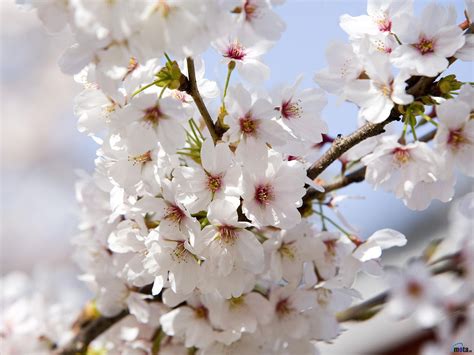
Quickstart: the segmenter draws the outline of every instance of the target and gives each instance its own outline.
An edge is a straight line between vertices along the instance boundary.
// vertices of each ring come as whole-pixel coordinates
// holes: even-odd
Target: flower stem
[[[328,222],[335,227],[344,234],[349,237],[351,234],[348,232],[343,228],[335,222],[335,221],[321,213],[316,211],[312,211],[316,214],[320,216],[321,216],[321,218],[326,220]]]
[[[164,52],[164,55],[166,59],[169,64],[172,64],[172,61],[166,52]]]
[[[228,65],[228,69],[225,83],[223,95],[222,100],[222,106],[225,110],[225,100],[227,93],[228,88],[230,81],[231,74],[235,67],[235,63],[234,61],[230,61]]]
[[[323,211],[323,207],[321,202],[319,202],[319,212],[321,219],[322,229],[323,231],[327,231],[327,227],[325,221],[325,217]]]
[[[168,85],[167,85],[165,86],[164,86],[160,92],[159,97],[159,99],[161,99],[165,91],[168,87]]]
[[[154,86],[155,85],[160,81],[158,80],[155,81],[140,88],[134,92],[131,96],[131,98],[132,98],[141,92],[145,90],[150,87]]]
[[[432,117],[431,117],[428,115],[424,114],[423,117],[426,121],[432,124],[437,127],[438,127],[438,123],[434,121],[433,121]]]
[[[415,122],[414,124],[413,120],[410,120],[409,124],[410,123],[411,130],[415,141],[419,140],[418,139],[416,133]]]

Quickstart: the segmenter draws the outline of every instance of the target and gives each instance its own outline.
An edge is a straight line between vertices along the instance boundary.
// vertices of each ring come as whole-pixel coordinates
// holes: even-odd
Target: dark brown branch
[[[358,183],[364,181],[365,177],[366,167],[364,166],[352,172],[337,179],[333,183],[322,185],[325,190],[324,192],[319,192],[313,189],[309,189],[306,195],[305,194],[305,199],[319,199],[323,198],[326,194],[330,192],[347,186],[353,183]],[[427,142],[431,141],[434,137],[436,133],[436,129],[427,133],[418,139],[420,140],[418,141]]]
[[[74,338],[64,347],[56,352],[57,354],[64,355],[70,355],[85,354],[90,343],[100,335],[129,314],[128,310],[124,310],[119,314],[113,317],[108,317],[100,316],[97,318],[88,322],[80,328],[80,330]]]
[[[129,314],[129,310],[125,310],[113,317],[107,317],[100,315],[97,317],[87,315],[87,305],[84,310],[79,316],[74,325],[72,330],[76,330],[76,335],[63,347],[55,351],[55,354],[64,355],[69,355],[86,354],[89,344],[95,339],[110,328],[112,326],[120,321]],[[151,295],[152,285],[150,284],[134,290],[143,294]],[[147,300],[147,301],[152,302],[161,301],[163,295],[159,294]]]
[[[393,121],[398,120],[401,114],[395,106],[391,112],[388,118],[382,122],[376,124],[372,123],[368,123],[346,137],[340,137],[335,140],[330,148],[321,156],[319,160],[314,163],[308,170],[308,175],[311,179],[315,179],[317,177],[330,165],[344,153],[357,144],[368,138],[379,135],[384,132],[384,127],[389,123]],[[413,77],[408,80],[408,86],[407,93],[414,96],[414,101],[430,92],[432,85],[441,73],[434,77],[427,77],[421,76]],[[450,66],[457,58],[452,57],[448,59]]]
[[[186,58],[187,64],[189,80],[188,92],[192,97],[206,125],[209,131],[214,142],[215,143],[221,138],[217,133],[212,119],[199,92],[197,83],[196,79],[194,61],[191,57]]]
[[[375,123],[367,123],[348,136],[344,137],[337,137],[331,146],[308,170],[307,174],[309,178],[314,179],[318,177],[325,169],[351,148],[361,142],[368,138],[376,136],[384,132],[384,127],[389,123],[399,119],[400,113],[394,108],[388,118],[382,122],[374,124]]]

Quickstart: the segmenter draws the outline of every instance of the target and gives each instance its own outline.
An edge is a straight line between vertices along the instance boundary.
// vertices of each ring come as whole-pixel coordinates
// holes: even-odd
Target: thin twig
[[[323,171],[343,154],[357,144],[371,137],[376,136],[384,132],[384,127],[389,123],[399,119],[400,115],[396,109],[393,109],[389,117],[382,122],[374,124],[375,123],[367,123],[348,136],[344,137],[337,137],[334,141],[329,149],[308,169],[307,174],[309,178],[314,179],[318,177]]]
[[[384,127],[389,123],[399,119],[401,114],[395,106],[387,119],[379,123],[367,123],[351,134],[345,137],[340,137],[336,138],[332,145],[308,170],[308,177],[314,179],[320,175],[323,171],[344,153],[357,144],[368,138],[379,135],[384,132]],[[414,95],[414,101],[430,92],[432,85],[441,73],[434,77],[425,77],[423,76],[410,78],[408,82],[412,82],[407,90],[407,94]],[[457,59],[454,56],[449,59],[449,66]]]
[[[212,119],[199,92],[196,79],[194,61],[191,57],[186,58],[189,79],[189,83],[188,92],[192,97],[206,125],[209,131],[215,144],[220,138],[217,133]]]

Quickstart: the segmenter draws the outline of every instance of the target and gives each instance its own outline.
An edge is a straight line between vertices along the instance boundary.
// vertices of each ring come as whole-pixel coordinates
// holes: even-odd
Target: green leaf
[[[438,86],[442,94],[444,94],[443,97],[446,96],[451,97],[452,92],[460,89],[463,83],[457,80],[455,75],[451,74],[443,78],[438,82]]]
[[[180,87],[182,74],[179,67],[178,63],[175,61],[171,62],[167,62],[165,66],[155,75],[157,77],[156,84],[161,87],[167,87],[170,89],[177,89]]]

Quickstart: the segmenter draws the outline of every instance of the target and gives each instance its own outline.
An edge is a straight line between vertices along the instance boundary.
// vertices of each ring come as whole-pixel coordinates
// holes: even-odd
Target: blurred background
[[[96,143],[76,130],[76,119],[72,112],[74,96],[82,89],[71,78],[61,73],[57,66],[57,60],[64,49],[73,43],[67,31],[55,36],[47,34],[34,12],[26,12],[17,8],[13,1],[1,0],[0,4],[1,22],[0,61],[1,91],[0,95],[1,167],[1,206],[0,273],[2,277],[14,269],[32,273],[46,267],[50,270],[68,269],[74,276],[74,269],[70,257],[71,252],[70,239],[76,234],[77,214],[74,191],[77,170],[93,171]],[[330,41],[336,39],[345,41],[347,36],[338,26],[338,17],[344,13],[358,15],[366,13],[366,1],[303,1],[291,0],[276,9],[288,26],[281,40],[266,56],[266,62],[272,70],[272,77],[267,86],[293,82],[299,74],[304,74],[306,86],[314,86],[312,78],[316,71],[326,66],[325,49]],[[419,255],[428,239],[446,236],[448,221],[448,205],[435,201],[427,210],[420,212],[410,211],[390,194],[372,191],[368,185],[361,183],[347,188],[343,193],[366,196],[365,200],[349,201],[340,208],[348,220],[360,228],[362,236],[366,237],[381,228],[392,228],[400,231],[408,237],[410,243],[402,249],[390,251],[385,261],[389,264],[401,264],[411,256]],[[344,333],[332,346],[321,346],[323,353],[346,354],[350,343],[351,354],[378,352],[413,334],[413,325],[410,321],[395,323],[388,320],[382,314],[363,324],[350,325],[351,331]],[[338,104],[334,98],[330,98],[330,103],[323,113],[332,135],[349,133],[356,128],[356,108],[348,104]],[[214,55],[205,55],[208,77],[223,85],[225,72]],[[449,70],[464,81],[474,81],[472,64],[457,61]],[[383,282],[369,282],[363,279],[358,282],[365,297],[383,290]],[[461,196],[470,190],[472,182],[459,177],[456,196]],[[459,22],[463,20],[463,0],[447,2],[456,5]],[[420,10],[427,2],[416,1],[416,11]],[[333,176],[330,171],[325,177]]]

